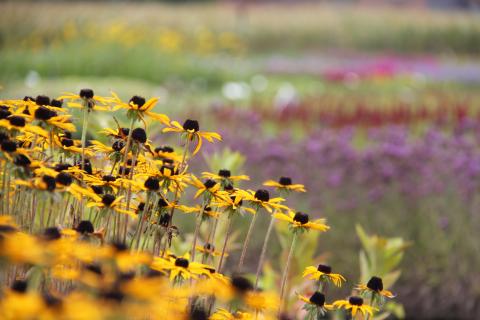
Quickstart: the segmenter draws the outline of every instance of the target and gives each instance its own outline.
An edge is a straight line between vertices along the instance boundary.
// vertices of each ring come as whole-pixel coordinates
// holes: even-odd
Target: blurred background
[[[300,251],[297,266],[299,274],[306,264],[328,263],[355,283],[366,272],[388,274],[392,288],[410,318],[473,318],[480,313],[480,90],[480,0],[422,0],[266,1],[252,0],[222,1],[172,1],[0,1],[0,99],[46,94],[56,96],[66,91],[76,92],[82,87],[92,87],[99,95],[108,95],[112,89],[126,99],[133,95],[160,96],[159,111],[181,120],[187,117],[199,120],[203,130],[221,132],[225,143],[209,147],[202,163],[197,163],[195,170],[208,169],[207,165],[230,166],[234,174],[247,173],[253,178],[247,185],[256,190],[264,180],[288,176],[307,187],[308,194],[291,197],[291,204],[302,210],[327,217],[333,231],[312,240],[312,253],[307,257]],[[398,237],[393,243],[372,237],[368,241],[356,225],[361,225],[368,235],[377,234],[387,238]],[[274,270],[282,253],[273,250],[270,256]],[[110,125],[107,115],[98,117],[97,128]],[[164,137],[151,132],[149,137],[160,145]],[[405,253],[401,258],[389,249],[389,245]],[[259,225],[269,223],[267,217]]]

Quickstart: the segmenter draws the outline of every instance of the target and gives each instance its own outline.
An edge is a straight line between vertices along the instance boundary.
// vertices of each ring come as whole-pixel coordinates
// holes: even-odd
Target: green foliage
[[[398,268],[404,256],[404,251],[410,244],[400,237],[390,238],[385,238],[375,235],[368,235],[360,225],[356,225],[356,231],[362,245],[362,249],[359,254],[360,270],[360,283],[367,283],[372,276],[376,276],[382,278],[385,289],[391,288],[401,275],[401,270]],[[389,301],[385,306],[387,315],[383,314],[378,315],[375,319],[382,319],[389,315],[388,313],[394,314],[398,318],[405,318],[405,313],[402,305],[396,302]]]
[[[242,169],[245,162],[245,156],[240,153],[241,152],[233,151],[227,147],[220,151],[214,152],[210,154],[204,154],[205,161],[208,165],[211,172],[217,172],[222,169],[226,169],[231,171],[233,176],[234,175],[242,174]]]

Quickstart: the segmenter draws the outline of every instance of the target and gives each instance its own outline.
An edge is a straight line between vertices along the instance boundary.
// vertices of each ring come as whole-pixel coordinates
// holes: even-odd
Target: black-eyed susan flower
[[[273,187],[280,191],[285,191],[306,192],[304,185],[300,184],[294,184],[292,183],[292,179],[289,177],[280,177],[279,181],[269,180],[263,183],[264,187],[265,186]]]
[[[331,282],[337,287],[341,287],[342,283],[347,280],[340,274],[332,273],[332,268],[327,265],[319,264],[318,267],[310,266],[305,269],[302,276],[312,280]]]
[[[302,212],[298,212],[288,211],[288,214],[280,213],[274,213],[273,216],[278,219],[289,222],[290,226],[293,230],[306,231],[310,229],[316,230],[324,232],[331,228],[325,224],[325,219],[318,219],[311,221],[308,214]]]
[[[250,313],[246,312],[238,311],[232,313],[225,309],[219,308],[216,312],[211,315],[209,319],[212,320],[252,320],[254,319],[254,315]]]
[[[368,284],[361,284],[357,285],[356,289],[360,291],[362,294],[371,293],[373,297],[378,298],[379,302],[382,302],[384,298],[393,298],[395,297],[391,291],[385,290],[383,284],[383,280],[379,277],[374,276],[370,278],[370,280],[366,283]]]
[[[138,96],[134,96],[130,99],[128,103],[123,102],[116,94],[112,92],[113,100],[113,110],[115,111],[121,109],[127,110],[127,116],[131,119],[137,118],[143,121],[146,116],[150,118],[154,119],[166,125],[169,125],[170,119],[166,115],[153,112],[152,110],[158,102],[158,98],[151,98],[147,102],[145,98]]]
[[[191,278],[196,279],[201,275],[205,275],[209,276],[210,272],[206,268],[207,266],[203,264],[191,261],[190,260],[190,256],[188,253],[179,257],[169,257],[167,258],[155,257],[150,267],[155,270],[169,272],[169,278],[171,282],[177,280],[177,277],[183,280],[187,280]]]
[[[356,313],[360,311],[364,316],[368,313],[372,317],[375,310],[376,312],[378,309],[366,304],[364,304],[364,302],[363,298],[356,296],[352,296],[347,300],[338,300],[334,302],[333,303],[333,307],[337,309],[344,309],[351,312],[352,317],[355,317]]]
[[[121,202],[124,196],[117,197],[111,194],[105,194],[101,197],[96,195],[92,197],[92,201],[88,202],[87,205],[88,208],[92,207],[96,207],[102,209],[110,209],[117,212],[128,215],[134,218],[137,218],[134,212],[130,210],[125,210],[125,204]]]
[[[106,111],[110,110],[109,105],[112,101],[111,98],[94,95],[94,90],[85,88],[87,89],[80,89],[79,94],[69,93],[65,93],[61,96],[56,98],[59,100],[69,100],[66,106],[73,108],[87,108],[91,110]],[[79,100],[83,102],[75,102],[75,100]]]
[[[250,180],[250,178],[246,175],[231,175],[231,171],[226,169],[222,169],[218,171],[218,174],[216,174],[208,172],[202,172],[202,177],[206,179],[210,179],[215,181],[221,183],[223,187],[227,186],[228,185],[233,185],[233,183],[238,181],[245,180]]]
[[[279,300],[278,295],[272,292],[252,291],[248,291],[245,295],[243,299],[247,307],[256,313],[265,313],[274,311],[278,309],[280,301]]]
[[[187,119],[182,126],[176,121],[171,121],[168,125],[168,127],[163,129],[163,132],[177,132],[185,135],[187,140],[188,141],[192,141],[197,140],[197,143],[193,152],[193,156],[200,150],[204,139],[212,143],[216,140],[220,141],[222,140],[221,136],[217,133],[213,132],[208,132],[200,131],[199,124],[196,120]]]
[[[223,252],[215,250],[215,246],[213,244],[209,243],[205,243],[203,246],[199,245],[196,246],[196,250],[200,252],[206,256],[209,257],[213,256],[214,257],[221,256]],[[223,255],[228,256],[228,252]]]
[[[280,204],[282,202],[286,200],[280,197],[272,198],[270,197],[270,193],[266,190],[262,189],[255,191],[249,190],[237,190],[237,194],[242,197],[242,200],[246,201],[252,204],[258,208],[263,208],[270,213],[275,209],[289,209],[285,206]]]
[[[316,318],[319,316],[324,316],[327,311],[333,309],[333,305],[326,304],[326,299],[324,294],[316,290],[309,298],[305,296],[298,294],[298,298],[305,303],[304,308],[307,312]]]
[[[229,194],[224,191],[222,191],[219,183],[212,179],[208,179],[203,182],[194,176],[192,174],[191,177],[190,184],[197,188],[197,191],[194,198],[197,198],[203,194],[204,194],[204,199],[225,199]]]

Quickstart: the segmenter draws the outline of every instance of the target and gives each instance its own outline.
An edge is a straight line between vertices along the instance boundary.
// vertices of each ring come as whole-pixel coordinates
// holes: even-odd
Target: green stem
[[[257,208],[249,226],[249,227],[244,243],[238,266],[237,267],[237,271],[241,271],[242,267],[243,268],[245,256],[247,251],[250,239],[252,234],[253,228],[257,219],[257,217],[259,212],[258,208]]]
[[[228,222],[226,234],[223,246],[222,251],[219,262],[217,270],[217,272],[221,272],[222,265],[226,251],[226,249],[231,232],[231,229],[232,217],[228,217]]]
[[[257,268],[256,274],[255,285],[255,289],[259,288],[258,287],[258,283],[261,271],[262,270],[268,244],[272,229],[273,229],[274,221],[275,220],[273,216],[274,213],[272,213],[270,221],[264,241],[259,261]]]
[[[297,239],[297,234],[298,233],[294,232],[287,260],[287,263],[284,269],[284,271],[282,277],[281,287],[280,294],[280,304],[279,311],[280,313],[282,306],[287,282],[289,271],[290,266],[293,254]]]
[[[81,138],[82,154],[82,162],[81,166],[82,170],[84,170],[85,162],[85,154],[86,138],[88,126],[88,122],[90,110],[88,106],[88,102],[85,102],[83,110],[83,117],[82,134]]]

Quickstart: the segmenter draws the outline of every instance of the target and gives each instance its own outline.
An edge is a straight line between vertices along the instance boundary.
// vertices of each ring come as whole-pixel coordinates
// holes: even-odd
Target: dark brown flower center
[[[183,126],[184,130],[198,132],[199,130],[199,125],[198,121],[189,119],[188,119],[184,122]]]
[[[280,184],[284,186],[288,186],[292,184],[292,181],[290,177],[280,177],[279,181],[279,185]]]
[[[319,264],[317,268],[317,270],[325,274],[330,274],[332,270],[331,266]]]
[[[301,212],[297,212],[294,216],[293,220],[300,223],[301,225],[305,224],[309,222],[309,218],[308,214]]]
[[[383,290],[383,282],[381,278],[374,276],[368,281],[367,286],[368,288],[374,291],[376,291],[378,292]]]
[[[175,266],[184,268],[188,268],[189,266],[189,260],[184,258],[176,258],[175,262]]]
[[[229,178],[231,176],[231,172],[230,171],[225,169],[221,169],[220,171],[219,169],[218,175],[225,178]]]
[[[115,201],[116,197],[113,195],[109,194],[105,194],[102,198],[102,203],[107,206],[109,206]]]
[[[269,193],[268,191],[263,189],[258,189],[260,190],[257,190],[254,196],[256,199],[264,202],[268,202],[270,199]]]
[[[357,296],[353,296],[349,298],[349,302],[351,305],[362,306],[363,304],[363,298]]]
[[[133,96],[130,100],[129,102],[132,104],[137,105],[137,107],[142,107],[145,103],[146,102],[145,98],[138,96]]]
[[[317,306],[321,307],[324,305],[325,301],[325,296],[321,292],[317,291],[310,297],[309,301],[313,304],[317,305]]]
[[[94,93],[92,89],[81,89],[79,95],[81,98],[85,99],[89,99],[93,98],[94,94]]]

